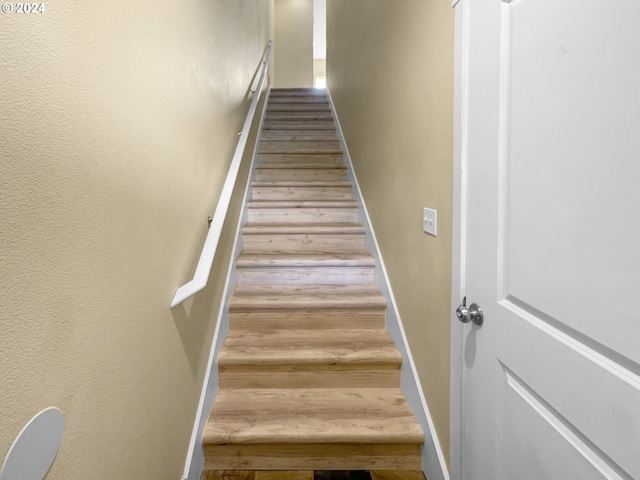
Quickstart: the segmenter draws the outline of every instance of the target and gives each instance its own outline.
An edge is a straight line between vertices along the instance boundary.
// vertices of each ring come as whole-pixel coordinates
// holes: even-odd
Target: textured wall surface
[[[313,0],[275,0],[275,33],[276,49],[274,59],[275,72],[274,77],[274,87],[280,88],[299,87],[313,87]]]
[[[440,0],[400,0],[392,2],[381,0],[327,0],[327,73],[329,86],[387,269],[418,372],[445,456],[449,449],[449,361],[451,253],[453,110],[453,13],[450,2]],[[438,212],[438,236],[434,238],[422,232],[422,207],[436,208]]]
[[[62,409],[68,426],[48,480],[179,479],[183,468],[232,245],[236,217],[244,187],[240,181],[207,289],[171,312],[168,306],[176,288],[191,277],[207,231],[206,217],[213,214],[249,103],[248,93],[269,37],[270,2],[261,0],[80,2],[62,0],[46,4],[45,14],[2,14],[0,21],[0,310],[2,325],[0,337],[0,463],[16,435],[31,416],[51,404]]]

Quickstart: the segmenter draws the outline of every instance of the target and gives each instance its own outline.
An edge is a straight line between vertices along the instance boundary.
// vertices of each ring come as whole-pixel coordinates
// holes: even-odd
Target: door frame
[[[451,324],[450,351],[450,479],[455,480],[462,480],[462,446],[464,427],[463,408],[463,363],[464,333],[463,324],[457,320],[455,312],[466,292],[466,255],[467,233],[466,226],[467,204],[467,163],[468,157],[466,136],[468,90],[467,86],[468,56],[465,10],[469,0],[452,0],[452,7],[455,11],[454,46],[454,73],[453,190],[451,300],[450,320]]]

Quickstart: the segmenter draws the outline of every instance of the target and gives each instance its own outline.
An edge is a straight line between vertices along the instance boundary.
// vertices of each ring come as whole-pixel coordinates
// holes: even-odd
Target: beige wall
[[[274,86],[279,88],[300,87],[313,87],[313,0],[275,0],[275,63]]]
[[[449,450],[449,352],[452,186],[453,60],[453,11],[450,2],[442,0],[400,0],[392,2],[381,0],[329,0],[327,8],[327,68],[328,82],[387,269],[422,385],[446,458]],[[436,208],[438,212],[438,236],[434,238],[422,232],[422,207]]]
[[[226,273],[243,184],[239,185],[207,290],[172,312],[168,306],[176,288],[191,277],[207,230],[205,218],[213,212],[249,105],[247,94],[269,36],[269,2],[260,0],[219,0],[215,2],[183,2],[176,0],[85,3],[63,0],[46,5],[46,13],[35,15],[2,15],[0,34],[0,307],[2,326],[0,337],[0,463],[21,427],[36,413],[51,404],[62,409],[68,425],[59,454],[47,480],[179,479],[182,472]]]
[[[326,78],[326,59],[315,59],[313,60],[314,70],[314,82],[317,77],[323,78]]]

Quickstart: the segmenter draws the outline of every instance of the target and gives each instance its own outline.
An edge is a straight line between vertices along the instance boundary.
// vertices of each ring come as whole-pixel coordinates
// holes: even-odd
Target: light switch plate
[[[437,211],[433,209],[424,208],[423,215],[423,228],[424,232],[428,233],[436,237],[437,231]]]

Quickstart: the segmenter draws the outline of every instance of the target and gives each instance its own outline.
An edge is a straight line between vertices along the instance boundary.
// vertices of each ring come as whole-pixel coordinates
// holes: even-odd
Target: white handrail
[[[206,287],[215,254],[229,205],[248,138],[253,119],[261,93],[266,73],[272,53],[273,41],[270,41],[259,80],[233,157],[209,230],[192,280],[178,288],[171,303],[171,308],[173,308]]]

